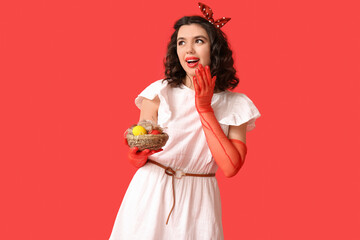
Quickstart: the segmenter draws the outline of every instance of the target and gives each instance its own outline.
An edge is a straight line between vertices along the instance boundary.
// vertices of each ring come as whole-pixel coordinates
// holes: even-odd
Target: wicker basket
[[[166,143],[169,137],[168,134],[164,133],[162,128],[150,121],[142,121],[137,124],[135,124],[132,126],[125,132],[127,141],[130,148],[137,147],[138,147],[140,152],[146,149],[153,150],[158,150],[162,148]],[[138,126],[136,125],[142,126],[148,131],[146,132],[150,132],[153,130],[157,130],[162,133],[160,134],[155,134],[157,135],[150,134],[146,134],[142,135],[134,136],[132,132],[133,127]]]

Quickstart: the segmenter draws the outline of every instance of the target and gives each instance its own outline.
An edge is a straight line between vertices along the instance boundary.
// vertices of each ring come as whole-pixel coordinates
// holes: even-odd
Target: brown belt
[[[180,170],[178,170],[176,171],[169,167],[167,167],[155,161],[148,159],[147,163],[148,162],[154,164],[164,169],[165,169],[165,174],[166,174],[172,177],[172,181],[173,199],[173,205],[171,209],[167,219],[166,224],[168,224],[169,219],[172,212],[174,208],[175,204],[175,195],[174,182],[174,178],[176,178],[180,179],[184,176],[201,177],[214,177],[215,175],[215,173],[205,174],[198,174],[186,173]]]

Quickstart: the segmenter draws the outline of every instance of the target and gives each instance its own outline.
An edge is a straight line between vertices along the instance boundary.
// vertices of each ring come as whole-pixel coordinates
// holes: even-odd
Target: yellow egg
[[[145,128],[141,126],[135,126],[132,130],[133,135],[135,136],[147,134],[147,132]]]

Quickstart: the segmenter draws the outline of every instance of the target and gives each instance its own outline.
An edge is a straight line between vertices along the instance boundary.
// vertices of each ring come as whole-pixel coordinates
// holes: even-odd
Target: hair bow
[[[213,13],[210,7],[204,4],[199,2],[199,7],[202,13],[207,20],[216,27],[219,28],[223,27],[231,18],[227,18],[225,17],[215,20],[213,18]]]

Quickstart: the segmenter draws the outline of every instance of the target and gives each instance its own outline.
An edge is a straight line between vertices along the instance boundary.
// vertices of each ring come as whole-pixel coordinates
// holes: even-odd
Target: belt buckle
[[[178,168],[175,172],[175,176],[177,179],[181,179],[182,177],[186,175],[186,173],[179,169]]]

